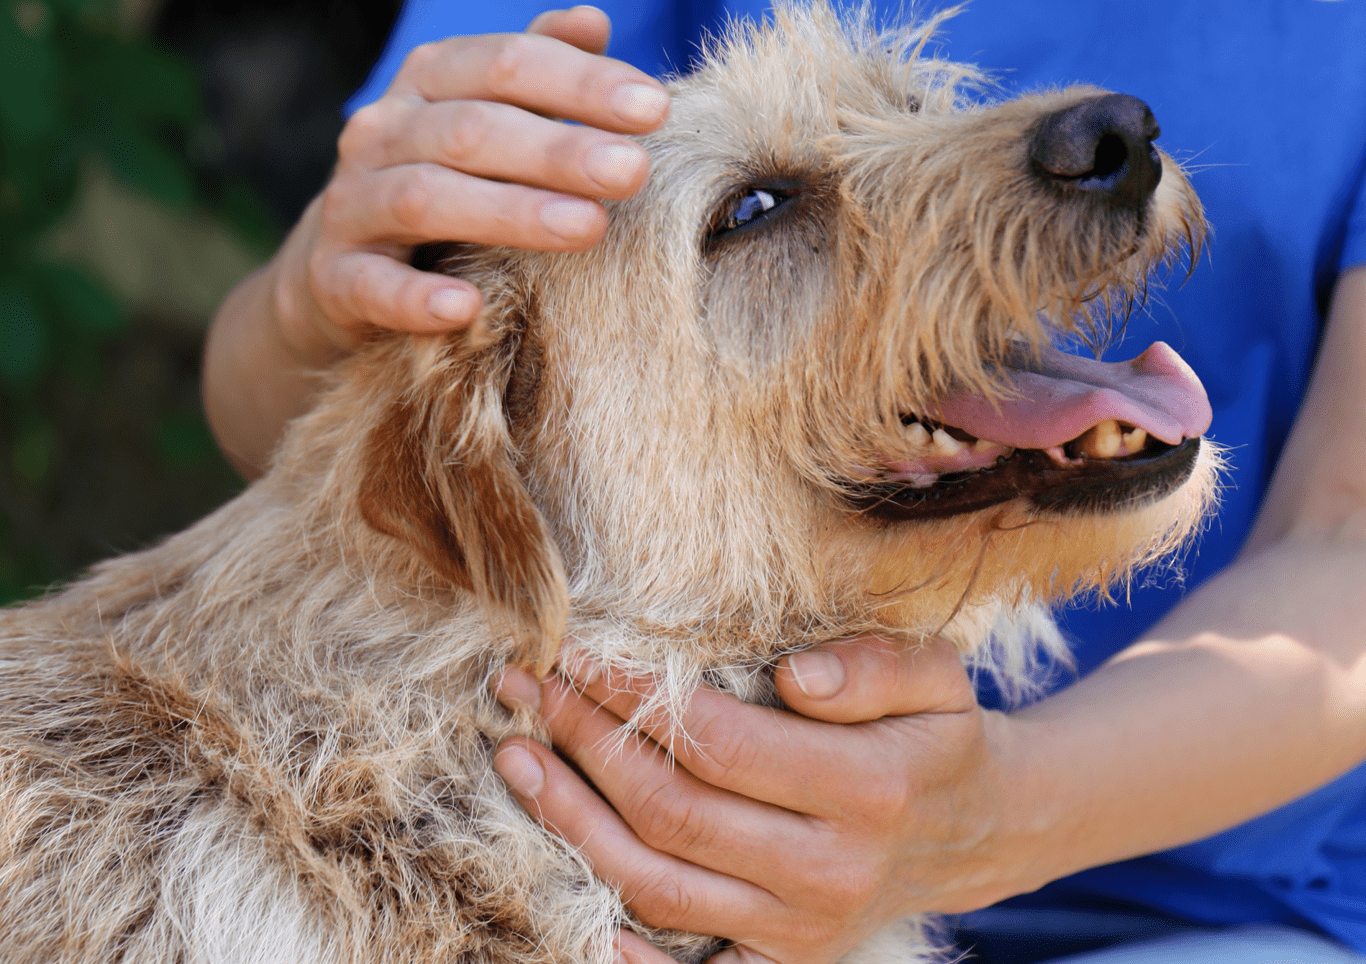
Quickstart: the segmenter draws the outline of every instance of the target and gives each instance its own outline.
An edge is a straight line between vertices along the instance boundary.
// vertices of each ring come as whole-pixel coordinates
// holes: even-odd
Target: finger
[[[489,100],[516,105],[542,114],[570,119],[598,128],[623,133],[644,133],[656,128],[668,114],[668,95],[659,82],[626,63],[590,54],[553,38],[531,34],[507,34],[452,38],[413,50],[390,88],[390,95],[417,94],[429,101],[460,100]]]
[[[416,270],[385,254],[363,251],[351,251],[341,254],[317,256],[312,277],[315,298],[327,316],[343,326],[362,322],[399,331],[427,334],[467,327],[475,321],[482,307],[482,298],[477,288],[465,281]]]
[[[552,37],[589,53],[600,55],[606,51],[610,38],[611,28],[610,17],[596,6],[580,5],[566,10],[548,10],[536,17],[527,28],[526,32]]]
[[[511,105],[478,101],[444,101],[432,104],[415,98],[386,98],[357,112],[339,142],[340,163],[371,169],[430,162],[478,176],[597,198],[624,198],[636,193],[648,174],[649,162],[645,150],[628,139],[581,126],[573,126],[543,118]]]
[[[750,946],[742,944],[735,944],[726,948],[709,958],[707,964],[776,964],[772,959]]]
[[[652,850],[640,841],[621,818],[562,761],[540,744],[518,737],[499,745],[493,764],[516,798],[538,821],[588,857],[596,875],[621,892],[623,898],[642,921],[651,926],[676,928],[714,934],[734,933],[746,920],[769,919],[782,913],[784,907],[768,893],[749,884]]]
[[[976,704],[971,682],[954,646],[939,637],[918,645],[870,636],[834,642],[783,658],[774,675],[780,697],[793,709],[807,717],[835,723],[853,723],[922,713],[961,712]]]
[[[826,816],[843,812],[842,796],[830,791],[861,765],[883,767],[887,761],[866,761],[870,743],[854,728],[833,727],[784,711],[743,703],[734,696],[706,687],[699,687],[677,718],[668,713],[640,714],[640,709],[653,694],[652,682],[601,668],[572,650],[561,663],[583,694],[618,717],[630,721],[661,747],[669,747],[676,761],[704,783],[799,814]],[[547,715],[546,722],[557,743],[564,737],[559,721]]]
[[[618,933],[616,944],[618,955],[618,964],[677,964],[666,953],[645,939],[631,931],[623,930]]]
[[[799,843],[814,831],[804,817],[703,784],[688,772],[672,765],[668,755],[655,744],[621,728],[623,722],[576,692],[565,680],[553,677],[543,685],[543,717],[553,732],[557,749],[570,759],[617,811],[644,845],[733,877],[751,881],[761,878],[776,880],[795,878],[783,872],[790,855],[807,850]]]
[[[360,246],[388,241],[407,246],[441,240],[512,246],[537,250],[581,250],[598,241],[606,230],[606,214],[600,204],[586,199],[482,179],[435,164],[400,165],[334,181],[327,190],[324,203],[325,233]]]

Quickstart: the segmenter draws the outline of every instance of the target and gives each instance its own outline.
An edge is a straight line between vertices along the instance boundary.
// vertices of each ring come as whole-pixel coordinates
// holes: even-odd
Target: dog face
[[[1081,87],[983,108],[963,99],[972,71],[925,56],[926,31],[881,38],[819,6],[778,9],[772,27],[735,30],[696,73],[674,83],[672,120],[645,141],[654,169],[640,195],[613,206],[608,237],[590,252],[566,255],[458,248],[428,253],[430,261],[482,285],[489,307],[480,337],[378,349],[403,355],[410,381],[369,446],[362,508],[370,525],[404,540],[441,573],[494,602],[546,653],[571,597],[577,609],[671,630],[744,624],[756,639],[828,634],[879,625],[954,635],[970,650],[1001,611],[1108,585],[1182,541],[1208,507],[1216,459],[1200,441],[1210,409],[1192,373],[1165,345],[1109,367],[1059,353],[1051,343],[1063,337],[1101,338],[1114,315],[1141,299],[1150,273],[1198,245],[1203,226],[1198,202],[1175,163],[1152,147],[1157,125],[1140,101]],[[416,437],[436,447],[411,466]]]

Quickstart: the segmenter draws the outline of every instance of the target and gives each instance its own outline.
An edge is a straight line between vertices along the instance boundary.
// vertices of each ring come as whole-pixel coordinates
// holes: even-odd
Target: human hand
[[[274,308],[284,340],[302,366],[321,366],[354,345],[362,323],[415,333],[464,328],[476,318],[482,305],[479,290],[465,281],[415,270],[407,264],[415,245],[430,241],[461,241],[548,250],[580,250],[595,244],[606,228],[606,214],[596,199],[630,197],[649,173],[646,152],[622,134],[641,134],[656,128],[668,113],[668,96],[658,82],[625,63],[603,57],[611,27],[605,13],[590,6],[542,13],[523,34],[456,37],[414,49],[383,98],[355,112],[340,137],[338,166],[324,192],[311,204],[271,265]],[[551,117],[581,122],[576,127]]]
[[[498,749],[494,764],[516,796],[541,823],[587,854],[598,874],[617,888],[644,923],[725,937],[736,945],[717,956],[789,964],[827,964],[884,926],[912,912],[965,912],[1038,885],[1008,819],[1009,718],[981,710],[955,650],[943,640],[909,651],[883,639],[866,638],[839,642],[784,659],[775,674],[780,695],[794,713],[749,705],[707,688],[690,701],[678,732],[653,719],[616,754],[617,730],[637,709],[650,681],[602,673],[590,664],[568,661],[563,675],[541,681],[510,668],[501,681],[500,700],[539,708],[559,750],[591,779],[601,798],[552,752],[530,739],[509,739]],[[634,934],[622,933],[619,948],[632,964],[665,964],[669,958]],[[673,746],[677,768],[660,747]]]

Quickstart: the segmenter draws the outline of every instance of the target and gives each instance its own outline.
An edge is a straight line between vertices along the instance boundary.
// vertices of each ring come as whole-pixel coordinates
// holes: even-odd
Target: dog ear
[[[362,517],[372,527],[407,544],[424,563],[450,584],[473,592],[487,610],[493,629],[511,632],[524,658],[543,674],[553,667],[568,612],[567,588],[560,554],[515,465],[505,400],[526,326],[503,318],[484,332],[479,344],[415,342],[409,358],[415,370],[409,389],[390,404],[366,442],[359,501]]]

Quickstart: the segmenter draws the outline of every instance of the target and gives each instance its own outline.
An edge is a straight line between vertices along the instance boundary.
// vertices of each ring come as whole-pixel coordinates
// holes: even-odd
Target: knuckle
[[[637,890],[628,902],[640,919],[649,926],[660,928],[681,927],[692,918],[696,900],[677,875],[665,869],[651,871],[644,875]]]
[[[463,102],[454,110],[453,123],[443,126],[439,148],[444,158],[457,164],[466,163],[478,156],[489,142],[493,125],[492,111],[488,105],[478,102]]]
[[[534,55],[535,43],[531,37],[523,34],[512,34],[501,37],[489,64],[486,81],[490,93],[498,97],[506,96],[514,91],[527,64]]]
[[[426,222],[436,192],[430,176],[423,169],[418,168],[405,172],[393,189],[389,204],[391,217],[400,230],[415,234],[419,233]]]
[[[340,160],[349,160],[372,146],[382,138],[388,114],[386,102],[382,99],[363,106],[355,112],[345,126],[338,140],[338,155]]]
[[[376,285],[375,271],[369,259],[361,259],[347,274],[345,282],[349,290],[350,302],[357,314],[368,317],[375,301],[374,292]]]
[[[600,65],[586,70],[579,76],[575,85],[575,92],[577,97],[584,102],[590,103],[602,100],[604,96],[604,91],[610,84],[609,75]]]
[[[742,773],[754,767],[761,752],[758,742],[746,731],[726,730],[711,726],[704,726],[697,735],[698,751],[689,761],[689,769],[703,781],[713,784],[724,784],[732,775]]]
[[[864,828],[879,828],[889,823],[896,823],[906,811],[910,802],[911,789],[907,780],[895,774],[882,772],[868,775],[859,782],[857,793],[850,796],[864,816]]]
[[[699,836],[699,829],[694,827],[692,817],[694,809],[687,795],[678,793],[669,783],[661,783],[638,796],[631,810],[636,815],[635,828],[640,839],[653,849],[673,853],[696,842]]]
[[[865,862],[847,860],[836,866],[828,876],[823,889],[830,900],[830,906],[852,911],[866,907],[878,897],[881,891],[881,878],[877,868]]]
[[[316,293],[331,276],[332,253],[320,248],[315,248],[308,256],[306,263],[307,277],[311,287]]]
[[[322,235],[336,236],[346,219],[345,214],[352,202],[352,192],[350,188],[348,175],[338,172],[328,183],[320,196],[319,230]]]
[[[405,58],[401,67],[400,72],[405,74],[416,71],[423,71],[433,63],[440,55],[440,42],[428,42],[417,46],[411,49]]]
[[[319,288],[312,262],[317,257],[316,252],[307,259],[302,287],[296,286],[292,279],[281,274],[271,292],[272,309],[282,328],[287,331],[296,330],[306,323],[308,312],[307,300],[311,299],[316,304],[323,304],[319,296]]]
[[[405,272],[405,276],[396,285],[397,290],[391,301],[392,306],[391,313],[396,317],[401,317],[412,323],[425,321],[427,314],[425,306],[429,289],[421,277]]]

